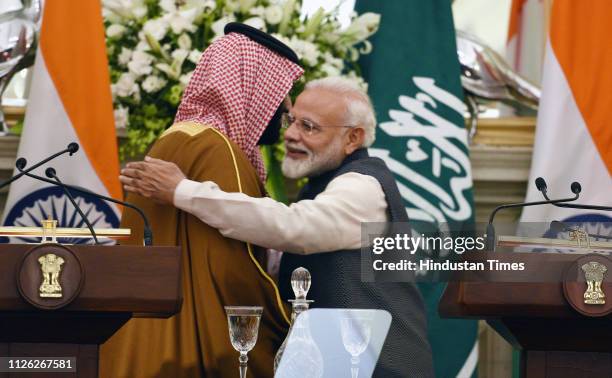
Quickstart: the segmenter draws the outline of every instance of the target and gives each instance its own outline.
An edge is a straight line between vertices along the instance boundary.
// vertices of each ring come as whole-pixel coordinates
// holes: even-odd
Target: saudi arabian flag
[[[413,227],[417,231],[445,224],[456,231],[474,222],[471,170],[463,114],[464,106],[450,0],[357,0],[356,9],[357,13],[374,12],[381,15],[380,29],[371,39],[374,50],[360,62],[373,100],[379,124],[374,145],[370,150],[370,155],[382,158],[394,173]],[[437,377],[471,377],[476,372],[477,358],[477,321],[440,319],[437,312],[438,301],[445,287],[445,283],[419,284],[427,306],[430,338]]]

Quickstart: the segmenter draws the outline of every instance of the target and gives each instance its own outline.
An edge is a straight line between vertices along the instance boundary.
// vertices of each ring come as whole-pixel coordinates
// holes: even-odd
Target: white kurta
[[[218,229],[224,236],[268,248],[300,254],[307,254],[348,249],[357,249],[361,247],[361,222],[384,222],[388,220],[387,205],[382,187],[376,179],[370,176],[352,172],[337,177],[330,182],[324,191],[313,200],[302,200],[288,206],[269,198],[253,198],[241,193],[230,193],[222,191],[214,182],[199,182],[183,179],[175,190],[174,203],[176,207],[194,215],[211,226]]]

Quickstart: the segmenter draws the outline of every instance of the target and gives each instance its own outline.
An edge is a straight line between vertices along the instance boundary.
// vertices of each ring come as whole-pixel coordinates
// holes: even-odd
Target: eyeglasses
[[[330,126],[326,125],[324,126],[318,125],[310,120],[304,119],[299,119],[295,118],[292,114],[287,112],[288,113],[283,113],[281,120],[282,120],[282,128],[286,130],[295,123],[297,127],[299,132],[303,135],[311,136],[317,134],[321,132],[323,127],[346,127],[351,128],[356,127],[351,125],[339,126]]]

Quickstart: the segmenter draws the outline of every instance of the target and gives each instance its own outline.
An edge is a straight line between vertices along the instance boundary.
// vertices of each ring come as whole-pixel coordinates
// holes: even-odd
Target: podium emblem
[[[612,259],[600,253],[591,253],[589,254],[576,256],[573,262],[568,265],[563,274],[563,290],[565,298],[572,308],[584,316],[593,317],[601,317],[612,314],[612,300],[606,300],[606,293],[612,293],[612,275],[605,275],[612,267]]]
[[[38,261],[40,265],[42,276],[42,282],[39,289],[39,296],[45,298],[62,298],[62,288],[59,282],[59,277],[61,273],[62,266],[65,262],[63,258],[52,253],[49,253],[38,258]]]
[[[83,286],[85,278],[85,272],[78,255],[67,246],[56,244],[45,243],[35,246],[25,253],[18,267],[17,280],[17,287],[23,299],[38,309],[47,310],[56,310],[68,305],[77,298]]]
[[[584,294],[584,303],[594,305],[603,305],[606,303],[605,298],[605,294],[603,291],[601,286],[608,267],[598,262],[594,261],[590,261],[587,263],[582,265],[581,268],[585,275],[587,285],[587,289]]]

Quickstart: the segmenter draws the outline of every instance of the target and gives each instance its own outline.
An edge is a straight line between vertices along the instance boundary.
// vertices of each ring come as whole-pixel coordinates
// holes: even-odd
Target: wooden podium
[[[25,244],[9,245],[0,245],[0,357],[76,357],[77,373],[0,373],[0,377],[46,377],[53,376],[98,377],[98,346],[103,343],[132,317],[150,317],[167,318],[179,312],[182,302],[180,274],[180,247],[104,246],[64,246],[56,244],[29,245]]]
[[[440,316],[445,317],[483,319],[513,346],[521,351],[521,377],[536,378],[552,377],[557,378],[607,378],[612,377],[612,261],[604,255],[591,254],[587,255],[550,253],[486,253],[468,255],[464,255],[466,261],[476,262],[496,259],[505,262],[526,261],[527,269],[522,272],[510,272],[498,273],[498,277],[488,277],[484,280],[468,280],[449,282],[439,304]],[[588,287],[586,280],[576,273],[588,261],[598,261],[607,266],[607,275],[601,286],[606,296],[606,304],[585,304],[585,291]]]

